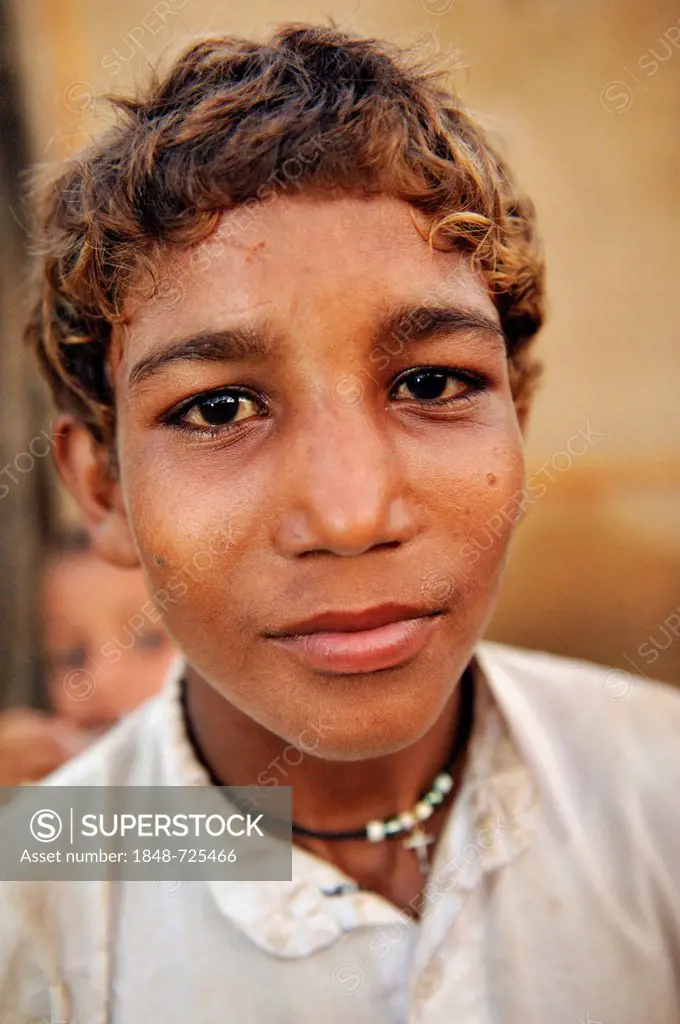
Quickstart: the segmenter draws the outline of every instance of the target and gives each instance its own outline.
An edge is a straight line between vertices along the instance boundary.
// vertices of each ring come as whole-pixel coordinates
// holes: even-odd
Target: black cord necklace
[[[469,741],[474,720],[475,687],[473,672],[468,665],[460,681],[460,700],[457,726],[451,747],[445,763],[430,788],[422,793],[412,809],[385,819],[374,819],[358,829],[342,831],[329,831],[313,830],[292,822],[292,834],[329,841],[365,840],[378,842],[408,834],[404,845],[416,853],[422,872],[426,873],[430,866],[426,849],[435,839],[423,832],[422,825],[444,801],[454,785],[453,772]],[[182,678],[180,697],[185,729],[196,756],[215,787],[227,788],[212,770],[199,744],[188,713],[186,680]],[[272,825],[277,823],[270,818]]]

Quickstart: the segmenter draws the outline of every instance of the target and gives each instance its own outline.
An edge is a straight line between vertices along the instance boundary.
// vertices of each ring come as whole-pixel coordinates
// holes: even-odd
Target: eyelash
[[[162,422],[166,425],[190,434],[212,437],[224,436],[239,428],[242,424],[256,417],[251,417],[235,423],[199,426],[186,423],[183,418],[191,409],[212,398],[228,394],[259,401],[266,405],[257,393],[235,386],[229,386],[216,389],[187,399],[162,417]],[[424,365],[410,368],[397,376],[390,386],[390,395],[402,384],[412,376],[429,371],[454,379],[467,386],[466,392],[446,399],[411,399],[425,408],[438,407],[450,407],[457,404],[465,404],[471,401],[473,395],[486,389],[489,385],[488,379],[482,375],[449,367],[432,365]]]

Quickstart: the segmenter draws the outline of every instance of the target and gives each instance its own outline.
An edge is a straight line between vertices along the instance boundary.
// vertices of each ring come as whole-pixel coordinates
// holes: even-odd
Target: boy
[[[663,1024],[679,1018],[680,845],[673,819],[680,706],[672,690],[636,680],[626,701],[607,700],[601,669],[581,663],[479,642],[496,598],[510,535],[526,504],[521,440],[536,372],[532,344],[542,320],[542,264],[532,212],[478,126],[439,79],[382,44],[311,26],[287,26],[262,45],[229,38],[197,43],[138,100],[121,102],[119,124],[42,188],[42,293],[29,330],[60,407],[57,465],[83,511],[96,550],[115,565],[144,567],[156,603],[186,659],[159,697],[49,781],[62,785],[293,785],[293,881],[190,883],[168,897],[151,884],[4,885],[2,999],[20,1021],[29,983],[50,995],[53,1018],[82,1022],[192,1021],[457,1022],[576,1021]]]

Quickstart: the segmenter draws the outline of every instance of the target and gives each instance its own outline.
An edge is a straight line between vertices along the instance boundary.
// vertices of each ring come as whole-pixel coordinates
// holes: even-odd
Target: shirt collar
[[[424,919],[441,918],[447,902],[450,909],[478,884],[482,876],[511,862],[529,846],[538,824],[537,789],[503,713],[505,691],[513,686],[493,655],[494,645],[479,644],[475,653],[474,666],[477,682],[475,718],[464,779],[440,838],[426,889],[428,898],[423,908]],[[294,844],[291,881],[207,881],[215,901],[226,917],[264,951],[282,958],[304,957],[335,942],[352,927],[390,924],[404,919],[398,908],[376,894],[352,890],[352,880],[334,866]],[[180,701],[180,683],[186,663],[180,658],[173,664],[159,700],[164,722],[161,728],[161,772],[164,785],[210,786],[209,776],[198,760],[186,732]],[[339,886],[347,886],[347,894],[330,896],[324,892]],[[448,902],[441,899],[442,891],[450,894]]]

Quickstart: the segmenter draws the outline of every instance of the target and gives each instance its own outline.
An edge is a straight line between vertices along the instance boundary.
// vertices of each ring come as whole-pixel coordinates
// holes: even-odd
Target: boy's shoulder
[[[680,688],[650,678],[638,672],[599,664],[578,658],[557,655],[543,651],[525,649],[485,640],[477,649],[478,657],[496,696],[501,698],[505,689],[525,693],[526,699],[540,706],[553,706],[557,711],[568,707],[580,718],[617,716],[622,719],[639,716],[653,716],[666,713],[672,716],[680,715]]]
[[[680,688],[619,668],[596,664],[585,660],[485,641],[478,646],[477,656],[496,700],[512,716],[518,715],[537,725],[541,723],[548,732],[554,727],[563,735],[570,732],[589,732],[606,727],[600,741],[606,745],[608,736],[614,737],[622,728],[633,728],[641,740],[650,739],[650,731],[660,736],[666,733],[677,735],[680,727]]]
[[[496,702],[528,766],[534,769],[551,805],[564,797],[581,808],[588,799],[602,811],[615,817],[622,806],[620,798],[637,804],[652,833],[668,830],[664,826],[680,785],[680,758],[676,755],[680,733],[680,689],[621,669],[598,665],[587,661],[486,642],[478,646],[478,658]]]

